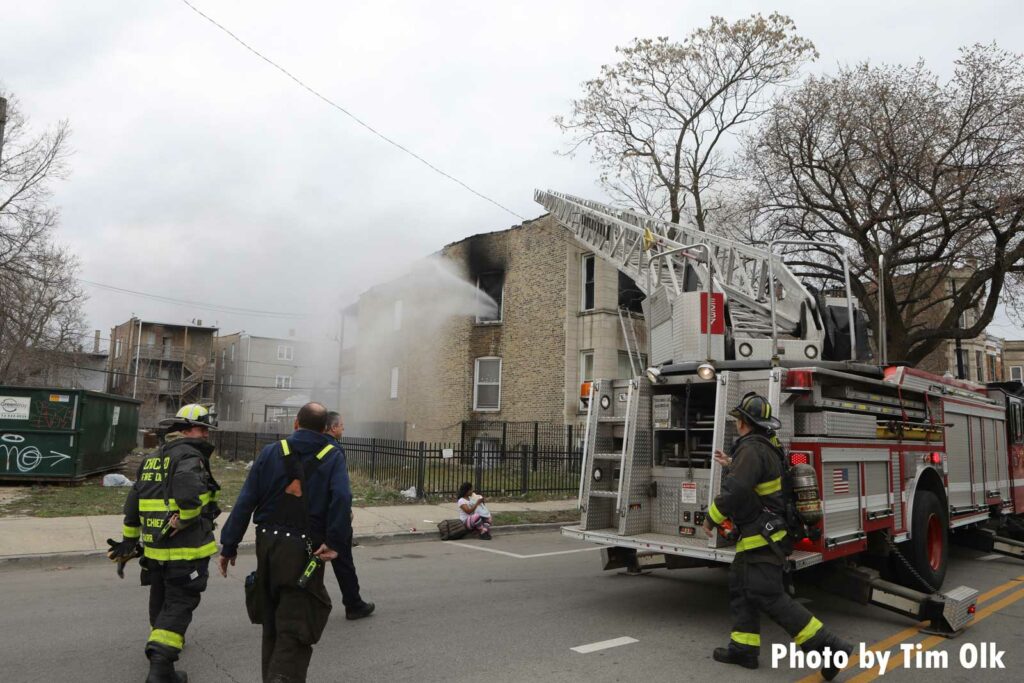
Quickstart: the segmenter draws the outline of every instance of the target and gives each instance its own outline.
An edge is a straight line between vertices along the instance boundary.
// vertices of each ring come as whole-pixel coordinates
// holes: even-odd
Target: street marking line
[[[607,640],[579,646],[570,648],[574,652],[584,654],[620,646],[639,642],[637,639],[630,637],[621,637],[613,639]]]
[[[1003,556],[999,554],[991,554],[981,557],[977,558],[978,561],[989,561],[1001,558]]]
[[[989,606],[977,612],[973,621],[967,626],[968,630],[978,623],[1008,606],[1024,598],[1024,588],[1010,594]],[[942,636],[929,636],[918,644],[920,649],[915,651],[923,651],[929,649],[949,639]],[[878,676],[878,669],[872,669],[850,679],[849,683],[865,683],[875,680]],[[902,658],[894,658],[887,669],[887,674],[892,671],[902,666]]]
[[[871,645],[867,649],[876,652],[889,650],[896,645],[920,632],[929,623],[921,621],[915,626],[907,628]],[[991,589],[978,597],[975,604],[980,605],[1013,588],[1020,586],[1024,579],[1024,574]],[[820,675],[816,672],[798,680],[798,683],[820,683]],[[844,671],[851,671],[859,662],[859,653],[850,657],[850,662]],[[973,622],[979,621],[977,614]]]
[[[433,520],[425,519],[424,518],[423,522],[428,523],[436,523]]]
[[[530,559],[583,552],[596,550],[600,550],[600,547],[593,547],[560,551],[524,555],[473,544],[451,542],[450,545],[462,547],[480,551],[498,554],[518,559]]]

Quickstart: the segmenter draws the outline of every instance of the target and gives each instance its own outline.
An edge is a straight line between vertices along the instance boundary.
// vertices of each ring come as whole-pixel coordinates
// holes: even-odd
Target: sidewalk
[[[0,559],[17,556],[85,553],[108,550],[106,538],[121,539],[122,519],[120,515],[55,518],[21,517],[0,518]],[[410,504],[404,505],[354,508],[353,530],[356,538],[414,532],[437,533],[436,524],[444,519],[457,517],[454,504],[434,505]],[[575,499],[537,502],[487,503],[490,509],[497,517],[503,512],[571,510],[575,507]],[[255,535],[254,526],[250,524],[244,541],[253,542]],[[226,511],[220,521],[226,519]]]

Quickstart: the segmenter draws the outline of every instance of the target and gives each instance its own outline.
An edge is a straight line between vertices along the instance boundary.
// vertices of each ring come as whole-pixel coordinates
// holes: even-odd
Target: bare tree
[[[54,243],[53,234],[58,222],[58,211],[49,205],[51,180],[65,177],[69,128],[65,120],[45,132],[34,133],[19,110],[17,100],[7,97],[7,118],[2,141],[3,156],[0,160],[0,384],[27,382],[50,361],[54,352],[73,351],[82,338],[84,323],[81,311],[84,296],[76,281],[77,261],[68,251]]]
[[[874,296],[880,276],[887,283],[886,320],[890,356],[917,364],[947,339],[976,337],[991,321],[1001,297],[1019,310],[1024,294],[1024,72],[1021,57],[991,45],[962,48],[953,77],[944,84],[920,62],[913,67],[862,65],[841,70],[837,75],[808,79],[802,86],[780,98],[748,145],[747,156],[756,189],[757,224],[768,229],[768,234],[834,242],[850,256],[855,270],[852,286],[874,329],[878,330],[878,311]],[[803,264],[813,273],[836,279],[838,269],[809,254]],[[970,309],[980,311],[973,323],[961,328],[962,314]],[[885,272],[878,273],[878,255],[885,255]]]
[[[730,135],[764,113],[772,87],[793,80],[802,64],[817,57],[813,43],[796,35],[793,21],[777,13],[766,17],[758,15],[731,23],[714,16],[709,26],[694,31],[679,44],[665,37],[635,40],[631,46],[615,48],[623,59],[616,64],[602,66],[600,76],[584,83],[585,96],[573,102],[571,116],[554,119],[564,132],[574,135],[569,155],[585,144],[592,148],[593,158],[602,170],[601,183],[617,201],[678,223],[688,201],[696,227],[704,231],[708,218],[720,205],[715,185],[730,176],[728,161],[719,148]]]

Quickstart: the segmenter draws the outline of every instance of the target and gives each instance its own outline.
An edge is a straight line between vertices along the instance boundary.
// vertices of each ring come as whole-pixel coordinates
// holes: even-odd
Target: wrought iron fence
[[[416,489],[418,496],[453,496],[463,482],[471,482],[477,492],[488,494],[524,494],[532,492],[575,492],[578,487],[582,449],[573,442],[573,427],[548,426],[528,422],[529,428],[518,423],[507,423],[500,432],[481,430],[464,432],[467,436],[462,442],[450,443],[413,442],[393,439],[361,438],[343,438],[341,442],[345,449],[349,469],[396,490]],[[211,438],[220,455],[230,460],[253,460],[265,445],[287,437],[288,434],[229,432],[212,432]]]

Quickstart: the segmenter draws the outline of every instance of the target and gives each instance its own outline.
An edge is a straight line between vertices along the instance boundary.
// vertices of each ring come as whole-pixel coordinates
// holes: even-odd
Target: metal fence
[[[532,492],[576,492],[578,487],[582,451],[573,441],[573,428],[532,423],[529,429],[506,422],[504,429],[487,431],[474,428],[465,432],[466,438],[460,443],[433,443],[371,438],[343,438],[341,442],[346,452],[349,469],[396,490],[416,489],[418,496],[453,496],[463,482],[471,482],[477,492],[488,494],[524,494]],[[285,438],[289,434],[226,432],[211,432],[211,439],[222,457],[232,460],[252,460],[266,444]]]

